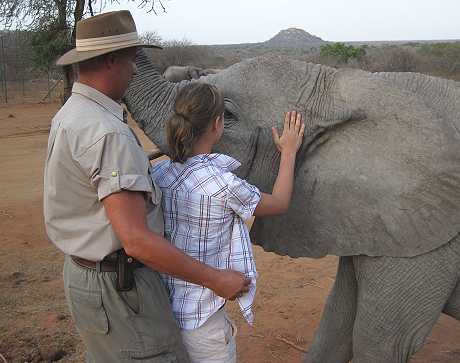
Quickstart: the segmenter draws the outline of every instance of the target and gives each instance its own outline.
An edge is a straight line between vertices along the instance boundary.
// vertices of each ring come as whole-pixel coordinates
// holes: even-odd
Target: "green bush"
[[[454,43],[442,43],[426,44],[422,45],[419,49],[420,54],[425,55],[430,55],[438,57],[446,57],[452,59],[460,59],[460,42],[456,42]]]
[[[69,49],[69,35],[67,30],[63,30],[53,24],[51,24],[33,33],[31,43],[33,53],[32,58],[35,68],[42,71],[46,71],[54,65],[55,60]]]
[[[342,43],[338,42],[339,43],[334,43],[328,44],[321,46],[320,51],[320,57],[332,58],[336,60],[341,63],[347,63],[351,59],[360,60],[366,53],[365,47],[356,47]]]
[[[435,74],[449,77],[460,73],[460,41],[455,43],[446,43],[424,44],[418,50],[419,55],[421,56],[424,64],[424,68],[427,68],[427,71]]]

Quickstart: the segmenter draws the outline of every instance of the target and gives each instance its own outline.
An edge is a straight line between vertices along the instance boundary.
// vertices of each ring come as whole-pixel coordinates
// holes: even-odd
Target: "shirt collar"
[[[72,90],[72,93],[76,93],[88,98],[95,102],[104,108],[115,116],[123,122],[123,107],[118,103],[113,100],[101,92],[92,87],[78,82],[74,82]]]
[[[225,171],[229,171],[230,172],[238,168],[241,164],[240,162],[233,158],[227,155],[223,154],[215,153],[209,154],[199,154],[191,157],[186,160],[185,164],[189,164],[198,161],[211,164]]]

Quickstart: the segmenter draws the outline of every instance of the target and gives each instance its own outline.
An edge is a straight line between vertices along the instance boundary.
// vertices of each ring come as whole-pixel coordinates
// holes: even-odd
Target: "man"
[[[131,130],[123,122],[123,109],[118,102],[125,92],[136,69],[134,61],[137,47],[141,46],[131,14],[127,10],[102,14],[77,23],[76,47],[58,59],[57,65],[77,64],[79,71],[78,80],[73,87],[72,96],[54,117],[50,133],[44,180],[44,213],[47,232],[52,242],[66,254],[64,266],[64,282],[66,297],[74,320],[87,349],[87,362],[151,361],[160,362],[188,362],[188,357],[183,345],[169,305],[168,295],[156,271],[167,273],[196,284],[208,287],[224,298],[231,298],[248,290],[249,280],[239,273],[229,270],[217,270],[202,264],[182,253],[163,238],[163,221],[160,207],[161,193],[148,176],[149,162]]]

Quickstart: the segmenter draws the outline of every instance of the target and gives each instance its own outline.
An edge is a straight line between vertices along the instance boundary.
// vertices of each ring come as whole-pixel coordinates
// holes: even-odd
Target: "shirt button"
[[[128,263],[132,263],[133,262],[133,258],[132,257],[128,257],[127,260]]]
[[[118,176],[118,172],[117,171],[113,171],[111,174],[112,177],[117,177]]]

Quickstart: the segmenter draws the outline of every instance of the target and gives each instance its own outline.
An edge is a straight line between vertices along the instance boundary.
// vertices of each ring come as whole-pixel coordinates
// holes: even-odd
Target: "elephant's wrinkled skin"
[[[330,295],[308,359],[321,363],[360,362],[405,362],[421,345],[442,311],[460,319],[460,191],[460,90],[457,83],[416,74],[373,74],[358,70],[339,70],[279,57],[250,59],[199,80],[217,85],[226,96],[225,133],[215,150],[231,155],[243,163],[237,173],[265,191],[271,191],[280,158],[271,141],[270,126],[280,126],[284,110],[296,109],[302,111],[307,125],[305,140],[296,163],[295,195],[287,216],[257,219],[251,232],[254,243],[260,244],[267,250],[282,254],[318,257],[330,254],[341,256],[336,281]],[[138,72],[126,96],[127,106],[142,129],[161,149],[166,150],[164,124],[178,90],[188,82],[172,84],[160,77],[142,52],[138,57]]]

